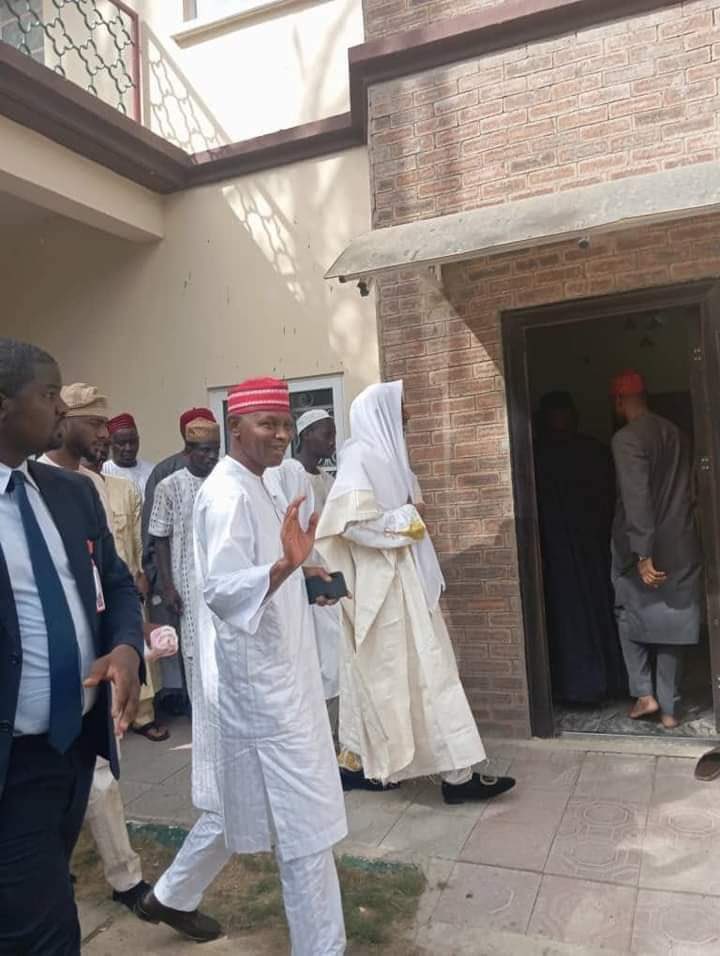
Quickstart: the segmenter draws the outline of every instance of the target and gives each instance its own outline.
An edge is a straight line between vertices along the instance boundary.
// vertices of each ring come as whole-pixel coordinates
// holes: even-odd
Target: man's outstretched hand
[[[318,513],[313,513],[310,518],[307,529],[303,530],[299,517],[299,510],[306,497],[300,497],[293,500],[289,506],[282,524],[280,533],[284,559],[292,572],[304,564],[312,551],[315,539],[315,534],[319,518]]]
[[[95,687],[104,682],[110,682],[112,686],[112,712],[117,736],[122,737],[130,726],[137,712],[140,691],[139,668],[140,663],[137,651],[129,645],[119,645],[109,654],[99,658],[95,662],[87,678],[83,683],[83,687]]]

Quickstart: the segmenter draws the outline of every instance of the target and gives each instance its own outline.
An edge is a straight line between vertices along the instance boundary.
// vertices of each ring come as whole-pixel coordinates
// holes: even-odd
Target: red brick
[[[580,110],[563,115],[558,118],[558,129],[563,130],[592,125],[603,122],[608,119],[609,112],[607,106],[601,106],[590,109]]]
[[[451,112],[455,112],[472,106],[478,103],[478,95],[477,91],[462,92],[455,95],[434,101],[434,110],[437,115]]]
[[[551,53],[539,56],[529,56],[519,61],[507,64],[505,68],[505,77],[512,78],[538,72],[544,70],[549,69],[554,65]]]

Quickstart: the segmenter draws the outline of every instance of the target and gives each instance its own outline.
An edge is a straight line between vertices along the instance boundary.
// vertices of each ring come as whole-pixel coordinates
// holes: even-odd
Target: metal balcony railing
[[[64,77],[76,83],[135,120],[141,122],[139,23],[137,13],[119,0],[0,0],[0,39]]]

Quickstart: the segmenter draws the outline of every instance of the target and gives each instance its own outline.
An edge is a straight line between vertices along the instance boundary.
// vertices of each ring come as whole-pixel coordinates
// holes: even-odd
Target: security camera
[[[371,288],[372,280],[366,280],[362,279],[357,283],[357,287],[362,297],[366,297],[369,296]]]
[[[583,250],[589,249],[591,244],[590,238],[586,236],[579,238],[577,243],[579,248]]]

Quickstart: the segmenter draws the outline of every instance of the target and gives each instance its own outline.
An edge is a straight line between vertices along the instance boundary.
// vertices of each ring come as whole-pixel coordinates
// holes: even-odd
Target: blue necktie
[[[19,509],[30,555],[33,572],[41,603],[47,631],[50,679],[50,717],[48,739],[51,746],[60,753],[65,753],[81,731],[83,694],[81,684],[79,652],[75,627],[60,579],[43,534],[28,498],[24,473],[16,470],[12,473],[6,492],[13,492]]]

